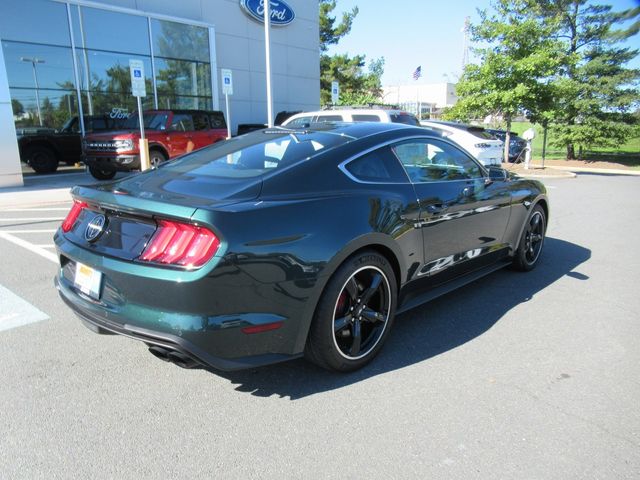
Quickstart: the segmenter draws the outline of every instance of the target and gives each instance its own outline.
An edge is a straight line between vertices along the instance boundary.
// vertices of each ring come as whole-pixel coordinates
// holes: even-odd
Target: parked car
[[[420,121],[421,126],[427,127],[451,139],[480,161],[485,166],[489,166],[494,165],[498,166],[502,163],[504,143],[496,138],[482,127],[454,122],[438,121]]]
[[[149,141],[150,164],[155,167],[161,163],[180,155],[199,149],[227,138],[226,122],[221,111],[182,110],[150,110],[143,113],[145,136]],[[93,177],[102,180],[113,178],[117,171],[128,171],[140,169],[139,133],[139,115],[133,114],[125,122],[121,131],[107,132],[87,135],[83,143],[83,159]]]
[[[238,124],[237,131],[237,135],[241,135],[265,128],[269,127],[267,124],[255,123],[244,123]],[[274,125],[279,126],[287,119],[293,115],[301,112],[298,111],[281,111],[276,114],[274,121]]]
[[[524,153],[527,143],[523,138],[519,137],[516,132],[510,132],[509,157],[509,163],[516,163],[521,160],[523,160]],[[496,138],[500,140],[504,143],[506,140],[506,130],[490,129],[486,129],[486,131],[492,134]]]
[[[21,160],[26,163],[37,173],[42,174],[55,172],[61,162],[70,165],[80,162],[82,157],[81,132],[79,118],[75,116],[69,119],[60,130],[36,128],[30,127],[18,129],[17,133],[18,143]],[[85,132],[99,132],[118,128],[120,124],[118,119],[114,119],[107,115],[97,115],[93,116],[84,116]]]
[[[71,192],[75,203],[53,238],[61,264],[55,281],[61,297],[93,332],[121,334],[145,342],[155,355],[183,366],[204,365],[224,370],[252,367],[305,356],[326,369],[349,371],[362,367],[379,352],[398,314],[509,264],[524,272],[538,265],[550,211],[545,189],[540,182],[512,176],[500,168],[487,169],[451,140],[425,128],[379,123],[340,123],[298,129],[275,128],[254,132],[193,152],[159,167],[107,184],[75,187]]]
[[[395,109],[370,108],[339,109],[334,109],[311,112],[303,112],[292,116],[282,123],[283,126],[292,127],[299,127],[306,124],[329,122],[370,122],[399,123],[417,126],[421,125],[413,114],[403,111]]]

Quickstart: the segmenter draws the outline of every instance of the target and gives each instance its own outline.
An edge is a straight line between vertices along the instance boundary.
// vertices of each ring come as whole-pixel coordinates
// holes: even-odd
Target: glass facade
[[[48,129],[60,129],[70,117],[79,115],[81,109],[84,115],[109,115],[121,118],[136,110],[136,99],[131,94],[129,59],[142,60],[144,67],[147,95],[143,100],[143,108],[189,108],[212,109],[211,53],[209,47],[209,28],[149,16],[47,0],[2,0],[2,14],[0,18],[0,34],[10,90],[14,119],[17,131]]]

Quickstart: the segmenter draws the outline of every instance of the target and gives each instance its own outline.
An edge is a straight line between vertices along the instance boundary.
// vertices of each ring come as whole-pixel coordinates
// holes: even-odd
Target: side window
[[[336,121],[338,122],[343,121],[343,117],[340,115],[319,115],[316,120],[318,123],[327,122],[332,122]]]
[[[353,114],[352,118],[354,122],[380,122],[380,118],[376,115],[368,114]]]
[[[462,180],[482,177],[481,169],[478,164],[457,148],[446,143],[435,140],[426,139],[395,144],[391,149],[403,165],[412,182],[419,183]]]
[[[174,114],[170,128],[171,130],[180,131],[193,131],[194,129],[193,120],[190,114]]]
[[[223,113],[219,111],[209,113],[209,117],[211,128],[226,128],[227,126],[224,117]]]
[[[399,162],[389,147],[383,147],[362,156],[348,163],[345,167],[347,171],[357,179],[366,182],[393,183],[407,183],[407,176]]]
[[[198,131],[207,130],[209,129],[209,124],[208,119],[206,114],[202,113],[194,113],[193,116],[193,120],[194,130]]]

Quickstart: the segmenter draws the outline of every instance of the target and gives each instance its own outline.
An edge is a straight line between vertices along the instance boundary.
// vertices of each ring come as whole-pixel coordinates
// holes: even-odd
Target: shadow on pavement
[[[579,280],[588,280],[588,276],[573,270],[591,257],[591,251],[578,245],[550,237],[545,240],[545,245],[541,262],[533,272],[521,273],[506,269],[492,274],[465,287],[403,314],[399,315],[384,347],[376,359],[362,370],[348,374],[327,372],[301,359],[267,367],[236,372],[211,372],[237,385],[235,390],[262,397],[279,396],[294,400],[318,393],[335,389],[424,361],[455,348],[478,337],[488,330],[510,310],[520,304],[528,301],[536,294],[566,275]]]

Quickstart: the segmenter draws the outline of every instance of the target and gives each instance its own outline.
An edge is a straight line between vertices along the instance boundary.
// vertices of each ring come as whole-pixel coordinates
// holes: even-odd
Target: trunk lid
[[[72,229],[65,234],[71,242],[101,254],[129,260],[139,257],[157,227],[155,218],[174,219],[189,222],[197,209],[208,210],[258,198],[262,187],[262,179],[233,179],[202,176],[161,168],[130,176],[120,181],[94,186],[75,186],[71,193],[75,199],[86,202],[89,206],[82,211]],[[101,230],[95,238],[91,238],[91,230],[97,223]],[[98,219],[102,214],[105,219]]]

